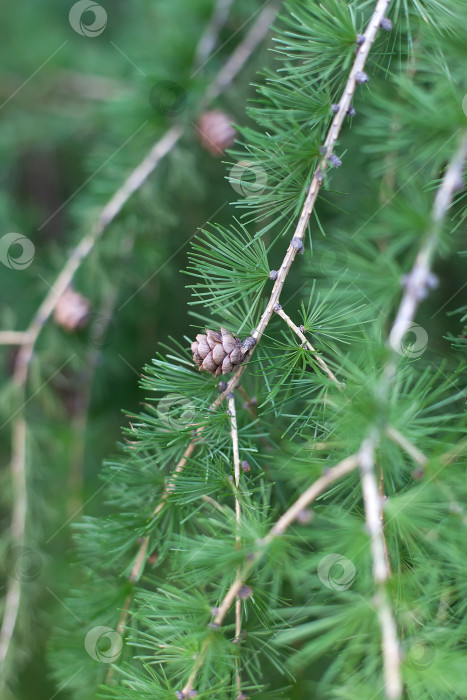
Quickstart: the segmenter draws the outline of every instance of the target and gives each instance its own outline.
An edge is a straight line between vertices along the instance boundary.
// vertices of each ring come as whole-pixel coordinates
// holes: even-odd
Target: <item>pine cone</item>
[[[86,323],[89,314],[90,304],[89,300],[79,293],[68,287],[58,301],[54,311],[54,321],[65,329],[70,332],[83,327]]]
[[[224,328],[221,327],[221,333],[207,329],[205,334],[198,334],[191,346],[193,357],[200,370],[206,371],[217,376],[231,372],[235,367],[239,365],[247,351],[252,346],[247,347],[237,338]]]
[[[205,112],[198,121],[197,126],[198,137],[204,148],[213,154],[219,156],[229,147],[234,143],[237,132],[231,124],[231,119],[223,112],[219,110],[211,110]]]

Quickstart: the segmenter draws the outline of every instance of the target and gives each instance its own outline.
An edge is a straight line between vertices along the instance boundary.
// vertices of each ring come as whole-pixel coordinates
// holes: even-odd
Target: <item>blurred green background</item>
[[[115,453],[127,412],[135,412],[144,397],[137,384],[142,367],[169,336],[191,335],[184,276],[179,271],[186,266],[188,242],[198,228],[214,217],[220,223],[230,220],[229,202],[237,196],[227,182],[223,154],[213,155],[200,141],[195,123],[208,106],[202,104],[203,93],[236,47],[244,39],[265,3],[237,0],[221,23],[212,56],[198,63],[196,48],[217,4],[209,0],[106,0],[94,11],[81,11],[81,24],[71,27],[69,15],[73,2],[24,0],[19,6],[2,5],[0,15],[4,39],[0,46],[0,238],[13,231],[33,241],[36,256],[23,270],[0,265],[1,331],[25,330],[78,241],[91,230],[103,206],[159,138],[176,122],[186,127],[181,140],[108,228],[74,277],[73,289],[87,301],[89,312],[80,326],[68,330],[51,318],[41,332],[31,365],[27,390],[28,457],[27,461],[28,495],[27,543],[37,554],[38,576],[23,586],[24,596],[9,671],[17,698],[67,698],[66,688],[57,688],[51,679],[45,652],[52,628],[66,612],[63,601],[72,584],[73,545],[70,524],[83,513],[102,513],[102,485],[98,477],[101,461]],[[9,469],[12,417],[17,409],[12,375],[17,349],[10,344],[2,347],[0,400],[1,430],[0,512],[2,532],[2,596],[14,571],[8,564],[12,495]],[[246,123],[245,104],[253,92],[250,84],[257,70],[269,61],[266,37],[227,90],[210,105],[236,123]],[[183,100],[175,106],[164,90],[168,80],[178,86]],[[104,18],[92,37],[83,34],[99,17]],[[22,249],[11,247],[10,254],[17,257]]]

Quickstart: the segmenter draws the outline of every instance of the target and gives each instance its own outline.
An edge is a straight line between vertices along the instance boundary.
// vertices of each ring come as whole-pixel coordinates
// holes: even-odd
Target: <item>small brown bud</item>
[[[351,117],[355,116],[356,112],[356,111],[352,105],[351,105],[347,111],[347,115],[350,117]]]
[[[339,104],[332,104],[331,106],[331,110],[333,114],[337,114],[339,111]]]
[[[276,280],[278,276],[278,272],[275,270],[271,270],[269,274],[269,279],[274,281]]]
[[[227,382],[223,381],[220,381],[218,385],[218,389],[220,393],[224,392],[227,388]]]
[[[356,43],[359,47],[364,43],[366,38],[365,35],[361,34],[358,34],[356,38]]]
[[[248,472],[251,470],[251,466],[249,464],[246,460],[242,460],[241,465],[243,472]]]
[[[276,303],[273,309],[274,312],[277,312],[281,310],[282,308],[282,306],[278,303]]]

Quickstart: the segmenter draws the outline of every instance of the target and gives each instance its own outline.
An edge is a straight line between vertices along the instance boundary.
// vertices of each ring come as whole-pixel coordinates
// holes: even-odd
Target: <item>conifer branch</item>
[[[389,567],[385,554],[385,545],[382,518],[382,504],[378,489],[374,466],[374,453],[378,439],[378,431],[374,430],[368,438],[362,442],[359,454],[359,460],[367,526],[371,540],[373,564],[373,574],[377,591],[375,599],[382,633],[382,644],[386,697],[392,700],[396,700],[402,696],[402,681],[400,671],[400,657],[396,623],[393,615],[386,585],[390,577]],[[454,193],[461,185],[464,166],[467,158],[467,132],[463,134],[459,147],[447,167],[433,204],[431,228],[422,243],[411,271],[406,280],[404,293],[389,336],[389,341],[392,347],[398,347],[412,323],[419,305],[426,296],[428,290],[433,284],[433,276],[431,270],[431,262],[439,242],[445,218],[451,204]],[[393,428],[389,427],[386,432],[389,436],[409,453],[419,464],[426,465],[426,458],[399,433]],[[381,393],[385,396],[396,373],[396,362],[392,359],[386,364],[381,381]]]
[[[281,317],[300,339],[305,346],[312,352],[318,364],[328,376],[342,392],[343,386],[337,379],[332,371],[305,336],[303,332],[291,319],[284,311],[281,305],[277,304],[274,309],[274,312]]]
[[[101,211],[91,232],[87,233],[73,250],[48,293],[40,305],[27,330],[23,332],[7,331],[0,336],[0,344],[14,344],[20,346],[14,365],[14,382],[18,389],[18,398],[21,408],[12,427],[12,447],[11,468],[14,493],[11,531],[14,543],[21,546],[24,542],[26,522],[26,476],[25,471],[26,449],[26,427],[24,413],[28,372],[38,338],[64,292],[71,284],[75,274],[109,225],[114,221],[133,194],[141,187],[160,162],[177,144],[184,132],[184,127],[175,124],[154,145],[139,165],[135,168]],[[277,11],[277,7],[269,4],[262,12],[246,36],[240,43],[205,92],[203,104],[209,103],[226,89],[264,38]],[[5,660],[14,632],[20,604],[20,582],[12,580],[7,591],[8,614],[4,615],[0,632],[0,665]],[[145,556],[150,541],[144,537],[131,572],[129,580],[134,581],[140,577],[145,563]],[[175,468],[175,474],[181,471],[196,445],[194,440],[187,448],[182,458]],[[119,628],[123,629],[127,619],[131,595],[125,602],[119,621]],[[163,509],[169,492],[167,487],[154,513],[155,517]],[[16,438],[17,434],[24,436],[20,442]]]
[[[322,148],[323,157],[315,170],[307,190],[307,194],[298,223],[277,275],[269,300],[258,324],[251,336],[256,340],[256,345],[251,349],[244,362],[237,370],[224,391],[216,403],[217,405],[230,393],[235,389],[251,357],[273,314],[290,269],[297,253],[302,253],[304,249],[303,241],[306,230],[324,178],[324,174],[329,166],[329,159],[332,155],[358,83],[357,77],[362,73],[372,45],[379,30],[381,22],[385,16],[390,0],[378,0],[373,14],[363,35],[358,43],[355,59],[333,120]]]
[[[211,102],[227,89],[235,77],[242,69],[249,58],[264,38],[268,31],[277,13],[279,5],[274,2],[266,4],[245,37],[235,49],[225,64],[221,69],[215,79],[207,89],[205,95],[205,101]]]
[[[237,548],[240,546],[240,536],[239,534],[241,522],[241,508],[238,496],[238,492],[240,484],[240,464],[237,421],[234,395],[229,395],[229,413],[231,424],[231,434],[234,463],[234,474],[236,490],[235,497],[235,503],[237,530],[236,537]],[[235,640],[239,643],[241,633],[242,615],[242,604],[240,598],[237,598],[235,605]],[[241,691],[241,682],[239,666],[239,658],[236,661],[236,686],[239,695]],[[240,566],[237,569],[237,578],[240,578]]]
[[[402,448],[416,463],[422,467],[426,465],[429,459],[424,454],[393,426],[388,426],[385,432],[388,437]]]
[[[436,194],[432,211],[431,226],[419,250],[411,271],[404,281],[405,290],[396,315],[389,337],[392,347],[400,347],[404,336],[410,328],[419,305],[426,297],[429,289],[436,286],[437,280],[431,271],[431,263],[438,246],[444,223],[455,193],[463,184],[463,175],[467,154],[467,132],[463,132],[459,146],[447,167],[440,186]],[[389,369],[394,369],[392,363]]]
[[[373,575],[376,587],[375,602],[382,632],[382,643],[384,674],[385,696],[391,700],[396,700],[400,698],[402,693],[402,681],[400,671],[400,656],[397,629],[389,600],[386,584],[390,576],[390,572],[386,554],[386,546],[383,532],[382,509],[382,500],[379,494],[374,462],[374,455],[377,439],[377,434],[373,433],[361,445],[358,459],[360,468],[367,529],[370,537],[373,563]]]
[[[217,0],[214,7],[211,17],[198,43],[195,54],[194,64],[197,68],[197,72],[202,69],[205,62],[210,56],[218,40],[220,33],[228,18],[233,0]]]
[[[241,574],[234,582],[224,597],[213,620],[214,626],[221,626],[225,617],[255,565],[265,555],[267,547],[275,538],[283,534],[295,521],[301,512],[306,508],[333,483],[354,470],[358,465],[357,454],[347,457],[330,469],[306,489],[301,495],[279,519],[262,540],[258,542],[260,548],[251,555],[242,569]]]

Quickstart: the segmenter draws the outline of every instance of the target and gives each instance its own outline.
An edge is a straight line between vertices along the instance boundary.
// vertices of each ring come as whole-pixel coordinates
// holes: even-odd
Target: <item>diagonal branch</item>
[[[326,471],[326,473],[310,485],[279,519],[260,542],[261,546],[255,553],[250,556],[243,567],[240,575],[234,582],[223,599],[213,622],[215,626],[220,626],[253,568],[265,554],[268,545],[277,537],[282,535],[294,522],[300,514],[306,508],[333,483],[354,470],[358,465],[357,455],[351,455],[343,460],[333,467]]]
[[[297,335],[305,346],[313,353],[316,361],[323,370],[342,392],[343,384],[339,382],[332,371],[305,336],[303,332],[290,318],[284,311],[281,305],[277,304],[274,309],[274,312],[278,314]]]
[[[332,155],[358,83],[357,77],[362,72],[383,18],[389,5],[390,0],[378,0],[375,9],[361,40],[357,46],[356,57],[351,69],[335,115],[322,148],[323,154],[321,161],[316,168],[307,190],[307,194],[298,223],[291,241],[278,272],[276,280],[268,302],[259,322],[251,337],[258,343],[274,313],[274,309],[279,302],[280,295],[293,262],[297,253],[303,250],[303,241],[306,230],[323,181],[323,175],[329,167],[328,157]],[[240,366],[215,404],[217,406],[230,393],[235,389],[254,351],[254,346],[245,358],[245,362]]]

